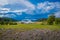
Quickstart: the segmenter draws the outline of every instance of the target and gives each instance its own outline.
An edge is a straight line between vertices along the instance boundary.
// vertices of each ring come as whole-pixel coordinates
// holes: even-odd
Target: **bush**
[[[49,16],[49,18],[47,20],[47,24],[52,25],[53,24],[55,20],[55,16],[53,15]]]
[[[8,22],[6,22],[2,21],[1,23],[0,21],[0,25],[8,25]]]
[[[60,24],[60,18],[56,18],[55,20],[55,24]]]
[[[4,22],[0,22],[1,25],[4,25]]]

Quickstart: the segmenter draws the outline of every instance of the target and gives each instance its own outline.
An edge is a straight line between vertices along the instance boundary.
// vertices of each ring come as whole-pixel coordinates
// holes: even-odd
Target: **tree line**
[[[16,20],[15,20],[11,18],[2,17],[1,19],[0,17],[0,25],[9,25],[7,24],[12,25],[17,25]]]

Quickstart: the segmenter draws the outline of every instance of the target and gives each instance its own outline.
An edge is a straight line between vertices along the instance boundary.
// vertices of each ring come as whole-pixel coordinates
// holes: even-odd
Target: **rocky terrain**
[[[60,30],[52,30],[54,31],[50,30],[38,29],[31,30],[27,31],[21,31],[10,29],[5,30],[7,29],[0,29],[0,40],[60,40]]]

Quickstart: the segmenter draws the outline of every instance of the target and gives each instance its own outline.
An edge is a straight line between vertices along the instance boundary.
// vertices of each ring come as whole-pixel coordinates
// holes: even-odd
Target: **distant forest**
[[[17,23],[16,22],[18,21],[12,18],[5,17],[1,17],[0,20],[0,24],[3,25],[8,25],[8,24],[12,25],[16,25]]]

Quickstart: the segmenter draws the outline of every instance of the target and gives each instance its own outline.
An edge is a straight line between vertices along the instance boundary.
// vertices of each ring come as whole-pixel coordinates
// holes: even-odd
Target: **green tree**
[[[54,23],[55,19],[55,15],[53,14],[49,16],[47,20],[47,24],[52,25]]]
[[[55,20],[55,24],[60,24],[60,18],[56,18]]]

